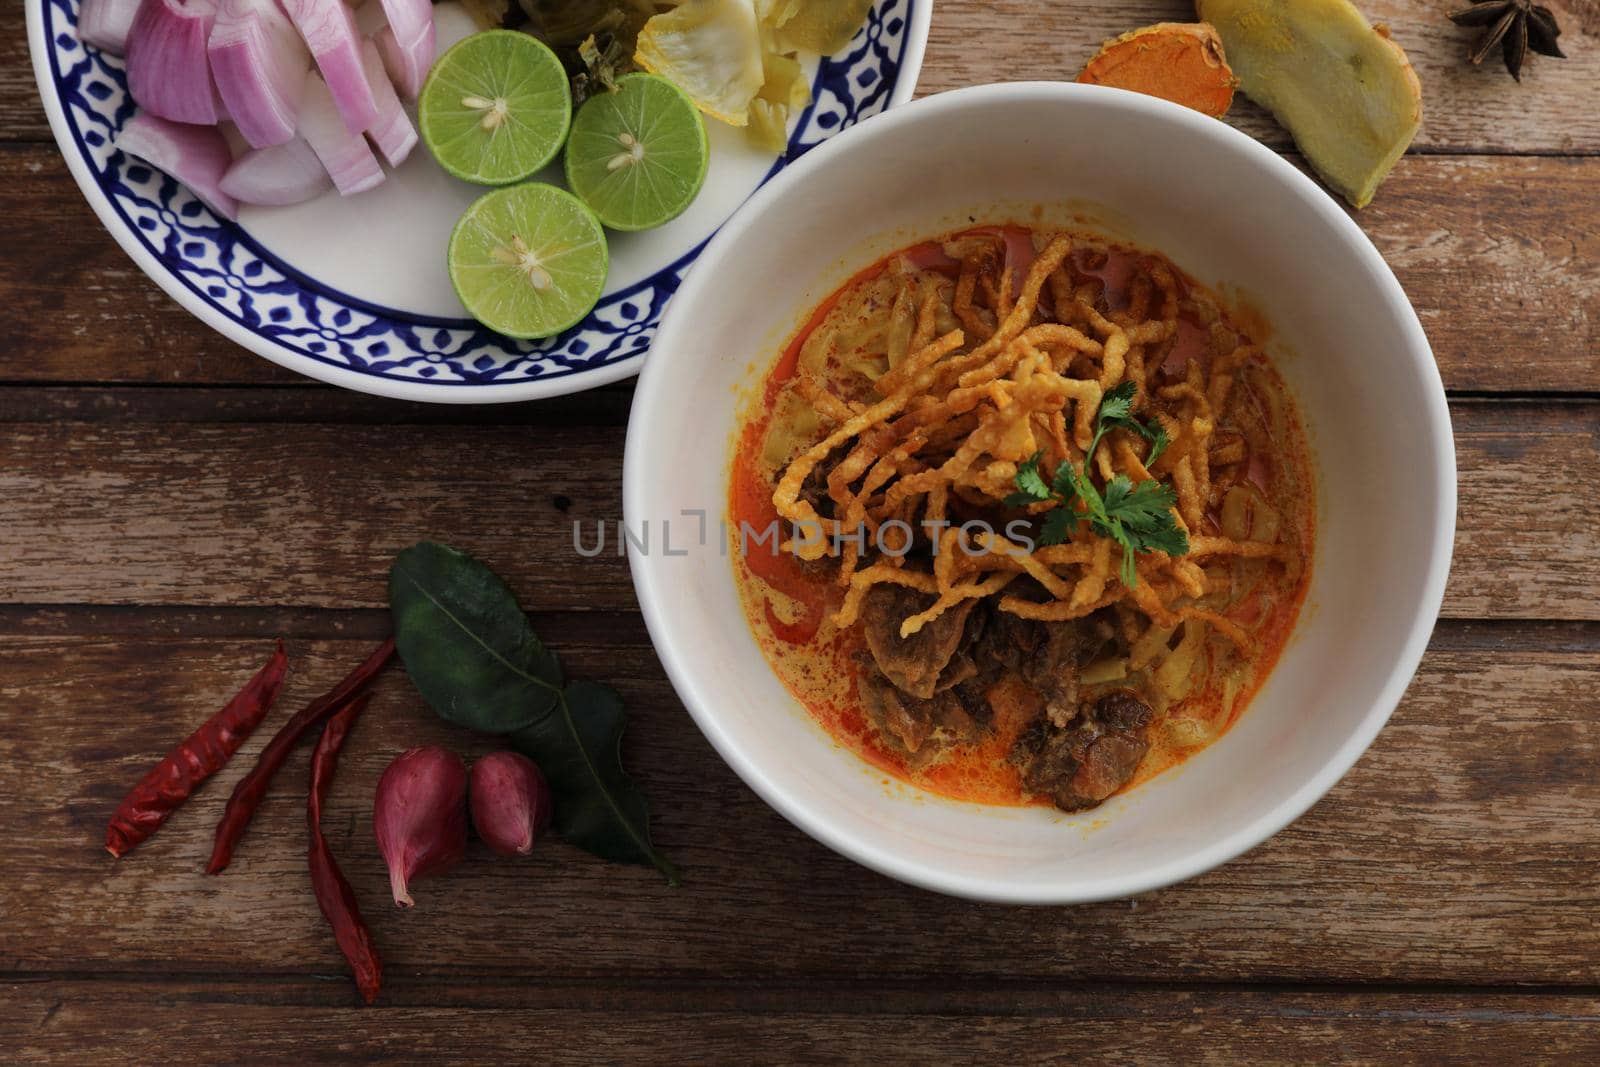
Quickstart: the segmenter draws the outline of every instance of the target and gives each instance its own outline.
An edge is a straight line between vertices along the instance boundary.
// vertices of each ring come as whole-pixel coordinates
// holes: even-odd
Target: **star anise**
[[[1565,58],[1557,43],[1561,31],[1550,9],[1527,0],[1475,0],[1472,7],[1448,15],[1459,26],[1486,27],[1471,47],[1469,58],[1473,64],[1480,64],[1497,43],[1501,44],[1504,61],[1512,77],[1520,82],[1520,72],[1528,49],[1543,55],[1558,58]]]

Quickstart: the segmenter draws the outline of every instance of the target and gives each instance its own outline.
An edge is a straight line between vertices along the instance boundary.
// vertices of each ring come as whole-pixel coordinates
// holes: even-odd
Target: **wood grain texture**
[[[1465,58],[1473,32],[1453,26],[1444,16],[1466,0],[1363,0],[1359,5],[1373,22],[1387,22],[1419,73],[1424,95],[1424,121],[1415,150],[1572,153],[1600,151],[1600,116],[1587,103],[1600,95],[1600,20],[1592,0],[1550,0],[1564,30],[1561,45],[1570,57],[1563,61],[1530,56],[1520,86],[1509,78],[1497,58],[1476,69]],[[918,92],[925,94],[985,82],[1033,79],[1072,80],[1103,39],[1156,21],[1193,21],[1194,6],[1185,0],[1074,0],[1070,3],[1033,0],[934,0],[933,25]],[[12,2],[0,14],[0,139],[45,140],[50,135],[41,111],[24,40],[22,3]],[[1259,109],[1240,96],[1228,118],[1234,125],[1275,145],[1287,146],[1288,136]]]
[[[53,145],[0,145],[0,188],[5,188],[5,208],[0,214],[0,298],[6,307],[7,342],[0,350],[0,381],[100,380],[139,382],[203,381],[305,383],[309,380],[235,346],[198,321],[148,279],[106,231],[84,199]]]
[[[34,77],[25,24],[25,4],[32,4],[37,0],[24,0],[24,3],[7,3],[0,11],[0,141],[48,141],[52,136],[42,108]]]
[[[332,846],[363,901],[391,974],[516,975],[539,981],[684,978],[915,980],[1031,979],[1600,984],[1600,929],[1592,923],[1600,849],[1600,722],[1591,713],[1600,674],[1600,629],[1445,623],[1396,716],[1350,775],[1303,818],[1243,859],[1187,883],[1132,900],[1066,909],[998,907],[947,899],[872,874],[805,837],[755,797],[715,755],[677,702],[639,628],[540,622],[571,674],[614,683],[632,713],[624,760],[651,793],[656,843],[685,870],[685,887],[671,891],[652,870],[606,866],[551,839],[526,862],[494,861],[475,844],[464,869],[418,886],[415,910],[395,912],[369,824],[372,789],[387,760],[413,744],[444,743],[470,756],[486,746],[429,713],[398,669],[384,676],[370,711],[351,736],[324,823]],[[217,879],[201,874],[215,819],[232,784],[281,719],[360,660],[374,639],[291,640],[293,669],[283,705],[232,765],[136,853],[114,862],[100,848],[106,816],[143,769],[243,682],[270,645],[265,637],[163,637],[157,627],[141,636],[12,636],[0,644],[0,705],[19,709],[0,738],[0,777],[29,787],[0,792],[0,968],[16,971],[343,973],[304,878],[305,751],[290,760],[229,871]]]
[[[0,1041],[29,1063],[79,1065],[86,1044],[115,1049],[122,1062],[163,1062],[175,1049],[223,1049],[230,1063],[336,1064],[414,1062],[477,1064],[488,1062],[693,1064],[947,1062],[1085,1064],[1169,1064],[1180,1051],[1184,1063],[1229,1065],[1327,1063],[1336,1049],[1342,1062],[1441,1064],[1478,1061],[1484,1048],[1537,1050],[1543,1062],[1592,1062],[1600,1052],[1600,1000],[1590,995],[1539,996],[1461,992],[1268,994],[1117,987],[1044,989],[1002,987],[967,994],[960,1003],[916,990],[840,986],[820,995],[808,989],[685,987],[660,992],[625,990],[568,991],[478,982],[467,995],[447,981],[410,982],[388,1005],[359,1013],[343,1009],[329,984],[303,981],[265,986],[180,980],[153,989],[138,981],[44,981],[0,987],[12,1009],[0,1016]]]
[[[1600,260],[1600,159],[1436,158],[1405,159],[1378,200],[1358,217],[1409,293],[1433,345],[1447,388],[1458,390],[1600,391],[1600,274],[1587,268]],[[310,384],[308,380],[233,345],[193,318],[146,278],[101,228],[52,147],[0,145],[0,185],[21,198],[17,209],[0,213],[0,247],[40,252],[0,259],[0,298],[11,311],[12,342],[0,351],[0,381],[222,384]],[[1538,338],[1536,358],[1530,358],[1530,338]]]
[[[0,497],[7,501],[7,521],[0,525],[0,603],[51,604],[283,605],[374,608],[384,605],[386,568],[396,551],[421,538],[444,539],[494,563],[534,610],[632,610],[636,604],[625,558],[617,554],[623,427],[543,424],[531,432],[513,408],[507,425],[318,424],[104,421],[12,422],[0,436]],[[1600,619],[1600,546],[1589,515],[1600,490],[1600,402],[1549,404],[1461,401],[1453,406],[1460,473],[1459,535],[1444,614],[1453,617]],[[591,549],[604,521],[607,550],[585,559],[574,551],[574,523]],[[220,399],[247,404],[230,391]],[[705,501],[714,515],[722,502]]]

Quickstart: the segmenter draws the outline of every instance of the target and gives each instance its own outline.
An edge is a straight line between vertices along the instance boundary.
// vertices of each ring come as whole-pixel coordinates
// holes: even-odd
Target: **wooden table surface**
[[[1390,724],[1347,778],[1292,827],[1227,867],[1140,899],[1067,909],[1000,908],[942,898],[871,874],[811,841],[759,801],[715,755],[676,700],[648,643],[623,560],[571,558],[569,521],[620,517],[620,465],[630,386],[520,406],[431,408],[347,394],[294,376],[219,339],[148,282],[93,219],[50,138],[29,73],[20,3],[0,14],[0,621],[0,1047],[11,1062],[348,1061],[862,1060],[1302,1061],[1476,1058],[1600,1060],[1600,547],[1593,516],[1600,489],[1600,13],[1594,0],[1554,0],[1569,60],[1531,57],[1520,87],[1497,64],[1466,65],[1467,33],[1444,19],[1459,0],[1366,0],[1413,57],[1426,94],[1423,133],[1359,221],[1397,272],[1428,330],[1451,400],[1460,470],[1459,535],[1443,613],[1418,676]],[[307,885],[302,811],[306,753],[297,752],[225,877],[199,873],[222,801],[271,728],[144,847],[117,863],[99,847],[107,816],[133,780],[239,685],[281,634],[295,658],[285,702],[292,707],[331,684],[386,632],[385,571],[396,550],[427,535],[470,549],[504,573],[575,674],[613,682],[633,713],[624,758],[653,796],[657,841],[687,875],[675,891],[648,870],[607,866],[553,840],[525,863],[474,861],[421,889],[413,912],[393,911],[368,820],[373,784],[389,757],[417,742],[481,747],[437,723],[397,669],[387,674],[345,757],[325,826],[374,923],[387,980],[377,1006],[362,1010]],[[1102,37],[1188,12],[1177,0],[939,0],[921,85],[925,93],[996,79],[1069,78]],[[1243,100],[1229,121],[1287,151],[1285,134]]]

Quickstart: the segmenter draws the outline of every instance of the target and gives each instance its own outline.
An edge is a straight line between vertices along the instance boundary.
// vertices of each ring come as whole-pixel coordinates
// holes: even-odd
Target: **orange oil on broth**
[[[974,744],[950,745],[930,758],[909,755],[871,724],[857,695],[857,656],[866,647],[859,624],[842,631],[831,621],[844,596],[834,580],[837,564],[828,558],[809,565],[776,548],[776,540],[739,545],[736,531],[731,559],[747,622],[779,679],[828,733],[866,762],[910,784],[957,800],[994,805],[1050,805],[1050,798],[1025,794],[1018,769],[1008,760],[1023,718],[1038,707],[1038,697],[1019,679],[1004,679],[985,694],[996,712],[993,729]],[[1263,357],[1255,357],[1238,381],[1240,417],[1257,420],[1272,439],[1271,455],[1251,454],[1248,479],[1283,516],[1282,540],[1293,538],[1302,548],[1304,563],[1296,580],[1268,574],[1222,611],[1227,618],[1250,629],[1258,644],[1244,677],[1225,678],[1212,668],[1217,638],[1203,650],[1203,680],[1182,700],[1165,709],[1160,719],[1182,718],[1210,732],[1199,744],[1153,723],[1149,731],[1150,748],[1124,792],[1182,762],[1231,727],[1268,676],[1289,636],[1309,585],[1314,531],[1314,511],[1310,459],[1296,411],[1279,374]],[[999,236],[1018,280],[1051,233],[1008,225],[978,227],[897,250],[858,273],[822,302],[790,339],[744,411],[734,445],[728,506],[731,529],[764,530],[779,517],[771,501],[776,478],[794,454],[823,437],[824,423],[795,418],[794,407],[782,410],[786,384],[795,376],[808,343],[826,329],[836,338],[870,328],[888,315],[892,292],[883,279],[891,265],[945,271],[955,266],[943,253],[944,243],[974,236]],[[1084,235],[1106,254],[1104,264],[1090,268],[1073,252],[1077,279],[1097,278],[1111,309],[1126,305],[1128,285],[1145,252]],[[1214,328],[1185,312],[1165,365],[1177,367],[1188,358],[1205,358],[1207,337]],[[837,385],[853,354],[848,345],[826,345],[824,384]],[[1248,344],[1262,328],[1257,323],[1250,336],[1218,306],[1220,328]],[[1173,265],[1180,292],[1210,295]],[[1220,531],[1215,509],[1208,517],[1207,535]]]

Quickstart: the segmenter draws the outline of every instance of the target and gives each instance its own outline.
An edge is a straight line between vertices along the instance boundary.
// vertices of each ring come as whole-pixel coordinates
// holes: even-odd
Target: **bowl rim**
[[[713,701],[679,655],[669,604],[656,588],[660,567],[655,557],[629,553],[633,582],[648,632],[675,691],[716,751],[761,798],[809,836],[864,866],[909,884],[959,897],[1001,903],[1066,904],[1125,898],[1180,882],[1232,860],[1270,838],[1309,809],[1351,769],[1389,719],[1416,672],[1440,612],[1453,548],[1457,495],[1455,452],[1449,411],[1438,367],[1417,315],[1389,266],[1359,226],[1322,188],[1277,153],[1229,125],[1176,104],[1118,89],[1069,83],[1032,81],[975,86],[933,95],[877,116],[825,142],[754,194],[721,228],[665,313],[655,343],[670,350],[678,342],[687,311],[710,285],[719,265],[756,218],[779,203],[812,172],[860,141],[886,133],[896,124],[926,122],[961,111],[1038,100],[1068,105],[1081,100],[1171,121],[1223,142],[1290,187],[1304,204],[1343,237],[1379,285],[1399,321],[1405,356],[1423,381],[1424,411],[1438,488],[1428,571],[1408,632],[1373,703],[1350,734],[1297,789],[1241,827],[1183,857],[1119,877],[1082,877],[1050,888],[1016,887],[994,877],[957,873],[887,854],[862,839],[851,826],[816,816],[805,800],[777,786],[720,725]],[[624,520],[630,527],[643,516],[647,487],[642,476],[659,393],[668,379],[667,359],[657,359],[643,370],[636,389],[626,437],[623,480]]]
[[[65,109],[50,69],[50,47],[44,36],[43,6],[51,0],[24,0],[26,33],[34,79],[52,135],[74,181],[102,227],[147,278],[196,319],[232,343],[300,375],[355,392],[406,401],[451,404],[512,403],[551,398],[590,390],[638,375],[654,346],[610,364],[577,374],[476,387],[391,379],[323,363],[286,350],[221,314],[191,291],[128,231],[84,158],[75,149]],[[884,114],[910,101],[919,79],[930,30],[934,0],[920,0],[912,6],[899,76],[885,105]],[[776,175],[761,183],[766,186],[804,159],[783,162]],[[692,255],[695,263],[709,246],[709,238]],[[826,139],[831,141],[849,130],[844,130]],[[735,206],[729,220],[743,208]]]

